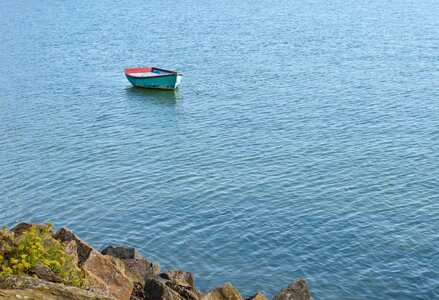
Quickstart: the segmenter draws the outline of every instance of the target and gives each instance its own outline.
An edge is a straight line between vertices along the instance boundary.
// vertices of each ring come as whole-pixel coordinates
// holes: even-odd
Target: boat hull
[[[182,77],[180,74],[176,74],[162,75],[154,77],[137,77],[126,74],[128,81],[133,85],[137,87],[156,89],[162,89],[169,90],[176,89],[179,85],[181,81]]]

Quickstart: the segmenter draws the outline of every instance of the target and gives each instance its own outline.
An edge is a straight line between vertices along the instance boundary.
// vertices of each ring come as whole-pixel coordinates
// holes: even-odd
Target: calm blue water
[[[439,1],[325,1],[321,0],[201,1],[15,1],[0,1],[0,221],[12,225],[23,220],[38,222],[49,220],[60,226],[66,225],[97,247],[110,243],[134,246],[165,269],[172,267],[195,271],[198,288],[206,290],[231,280],[245,296],[259,290],[270,296],[296,278],[307,278],[315,299],[437,299],[439,295]],[[122,72],[122,67],[151,65],[180,70],[186,75],[177,93],[138,90],[130,86]]]

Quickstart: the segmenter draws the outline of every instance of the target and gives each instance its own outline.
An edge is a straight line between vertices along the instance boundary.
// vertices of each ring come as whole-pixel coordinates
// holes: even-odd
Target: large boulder
[[[277,293],[273,299],[274,300],[312,300],[307,283],[304,279],[299,279]]]
[[[222,286],[218,287],[204,295],[201,300],[243,300],[243,298],[240,294],[238,290],[230,283],[228,282]]]
[[[92,276],[89,281],[92,286],[96,288],[109,291],[111,295],[120,300],[129,300],[133,289],[133,282],[124,275],[121,270],[106,257],[98,252],[93,250],[90,254],[87,260],[83,263],[83,268],[89,272]]]
[[[181,279],[187,282],[191,287],[195,287],[194,282],[194,274],[191,272],[187,272],[180,270],[169,270],[169,271],[162,273],[159,276],[165,279],[170,280],[177,280]]]
[[[11,275],[9,276],[0,276],[0,299],[11,300],[21,299],[44,300],[62,300],[66,299],[73,300],[106,300],[115,299],[102,293],[98,293],[58,283],[48,282],[44,280],[26,276],[21,276]]]
[[[69,230],[63,227],[54,237],[63,242],[75,241],[78,258],[78,265],[86,270],[91,275],[88,280],[92,289],[98,289],[109,292],[114,298],[122,300],[129,300],[133,289],[133,282],[107,257],[95,250]]]
[[[133,282],[133,288],[131,296],[131,300],[144,299],[144,290],[145,278],[142,272],[135,269],[131,268],[122,260],[115,257],[109,256],[105,256],[109,259],[117,266],[119,270],[121,270],[124,275]],[[143,270],[145,270],[148,268],[143,264]],[[140,260],[137,262],[142,265],[143,261]]]

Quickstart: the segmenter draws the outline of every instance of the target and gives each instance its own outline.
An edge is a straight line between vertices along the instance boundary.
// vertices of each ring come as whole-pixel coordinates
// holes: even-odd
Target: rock
[[[56,234],[55,238],[63,242],[75,241],[77,245],[78,266],[83,268],[93,277],[88,279],[92,288],[107,291],[114,297],[121,300],[129,299],[133,289],[133,282],[128,278],[124,274],[109,258],[96,251],[90,246],[79,238],[72,232],[64,227]]]
[[[103,255],[110,256],[120,259],[125,262],[128,267],[135,273],[142,278],[154,276],[160,273],[160,265],[150,262],[138,253],[134,248],[124,247],[115,247],[109,246],[101,252]]]
[[[88,258],[91,252],[95,250],[85,242],[76,236],[73,232],[68,229],[64,227],[62,227],[54,237],[59,240],[63,242],[66,242],[75,241],[77,245],[78,266],[81,267],[85,262]]]
[[[133,288],[133,289],[130,300],[141,300],[145,299],[145,295],[144,288],[140,283],[136,282],[135,281]]]
[[[31,227],[33,225],[25,222],[22,222],[18,224],[11,229],[10,228],[10,232],[13,232],[15,236],[19,236],[20,235],[24,232],[29,230]]]
[[[131,300],[137,300],[144,299],[144,290],[145,278],[143,270],[147,270],[148,266],[144,264],[141,269],[139,266],[140,271],[132,267],[134,266],[129,267],[125,261],[111,256],[107,256],[122,272],[123,274],[133,282],[133,289],[131,295]],[[144,262],[142,259],[137,262],[142,265]]]
[[[69,255],[77,257],[77,244],[75,240],[67,241],[64,247],[65,253]]]
[[[131,296],[131,300],[142,299],[146,298],[150,300],[150,297],[160,297],[155,294],[157,292],[153,286],[160,286],[158,293],[162,293],[161,297],[175,296],[168,288],[177,293],[182,299],[191,300],[200,300],[200,293],[191,286],[185,279],[186,277],[191,278],[193,284],[193,277],[192,273],[188,273],[181,271],[170,272],[169,275],[163,276],[165,273],[161,274],[162,278],[158,277],[153,265],[145,259],[121,259],[111,256],[107,256],[134,284],[133,290]],[[144,283],[148,281],[150,290],[148,288]],[[145,287],[149,294],[146,296]]]
[[[46,300],[62,300],[66,299],[73,300],[106,300],[115,299],[103,294],[90,291],[58,283],[54,283],[26,276],[20,276],[12,275],[10,276],[0,276],[0,299],[12,300],[19,299]]]
[[[147,278],[145,281],[145,299],[152,300],[200,300],[201,296],[200,292],[191,286],[183,279],[168,280],[158,276],[154,278]]]
[[[145,286],[144,291],[145,295],[145,299],[152,300],[183,300],[178,293],[173,290],[165,284],[167,280],[158,278],[149,278],[145,280]]]
[[[103,249],[101,253],[110,259],[121,271],[133,282],[140,283],[142,287],[144,287],[145,279],[146,278],[154,277],[160,273],[160,265],[150,262],[138,253],[134,248],[124,247],[114,247],[110,246]]]
[[[309,291],[307,283],[304,279],[299,279],[291,284],[286,288],[282,290],[277,293],[273,300],[312,300],[312,298]]]
[[[123,260],[130,269],[134,272],[145,278],[148,277],[153,277],[159,274],[160,272],[160,265],[158,264],[152,263],[145,259],[125,259],[127,260]]]
[[[45,228],[45,225],[36,224],[32,224],[24,222],[22,222],[18,224],[11,229],[10,232],[13,232],[15,236],[19,236],[24,232],[29,231],[32,226],[35,226],[39,228]],[[52,229],[51,228],[49,232],[50,232],[52,236],[55,234],[55,231]]]
[[[141,284],[143,288],[144,285],[145,279],[142,272],[137,272],[128,266],[123,260],[110,256],[105,256],[114,264],[115,264],[122,273],[134,283],[136,282]],[[147,268],[146,264],[145,266],[144,265],[145,269]]]
[[[259,292],[254,295],[246,299],[247,300],[268,300],[265,295]]]
[[[177,279],[170,280],[166,282],[166,286],[167,286],[180,295],[180,297],[186,300],[200,300],[201,296],[201,293],[190,285],[190,284],[183,279],[179,278],[175,278]]]
[[[65,253],[71,256],[72,257],[72,261],[75,267],[78,267],[79,263],[78,254],[78,248],[77,244],[75,240],[70,240],[72,241],[64,242],[63,244]]]
[[[109,246],[102,250],[100,254],[112,256],[121,259],[143,259],[143,258],[134,248],[128,247],[117,247]]]
[[[216,288],[208,293],[202,297],[202,300],[243,300],[243,298],[235,287],[230,283],[227,283],[222,286]]]
[[[124,260],[109,256],[107,256],[110,260],[120,268],[126,275],[129,278],[134,282],[139,282],[143,285],[145,278],[154,277],[159,274],[160,266],[156,264],[151,263],[145,259],[128,259]]]
[[[129,259],[130,260],[123,260],[129,269],[140,276],[145,279],[145,278],[154,277],[158,275],[160,271],[160,266],[157,264],[152,263],[144,259],[140,260],[134,259],[133,260]]]
[[[13,246],[13,240],[12,240],[10,235],[7,232],[6,234],[1,231],[0,232],[0,255],[3,256],[8,252],[7,249],[9,247]]]
[[[182,279],[188,283],[191,287],[195,287],[194,282],[194,274],[191,272],[187,272],[180,270],[169,270],[169,271],[162,273],[159,276],[165,279],[171,280]]]
[[[97,288],[109,291],[111,295],[117,299],[123,300],[126,299],[130,299],[131,294],[133,289],[133,282],[124,275],[121,270],[106,257],[93,249],[87,259],[83,264],[83,268],[89,272],[96,280],[90,281],[91,285]]]
[[[44,265],[41,263],[37,263],[36,265],[29,270],[30,274],[34,274],[35,275],[39,278],[48,281],[57,283],[61,283],[62,279],[52,271],[49,267]]]

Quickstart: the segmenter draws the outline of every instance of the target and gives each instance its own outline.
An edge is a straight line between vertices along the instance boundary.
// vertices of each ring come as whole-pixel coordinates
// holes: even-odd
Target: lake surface
[[[439,1],[325,1],[321,0],[275,1],[72,1],[17,1],[0,1],[0,221],[11,226],[20,221],[40,222],[50,220],[56,227],[67,226],[94,245],[121,244],[136,247],[148,258],[161,264],[164,270],[171,267],[194,271],[198,287],[205,291],[230,280],[245,296],[260,290],[271,296],[297,278],[306,277],[315,299],[431,299],[439,297]],[[132,88],[122,73],[123,67],[153,65],[185,72],[181,88],[174,93]]]

